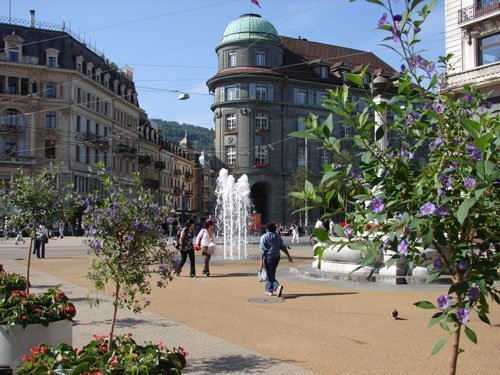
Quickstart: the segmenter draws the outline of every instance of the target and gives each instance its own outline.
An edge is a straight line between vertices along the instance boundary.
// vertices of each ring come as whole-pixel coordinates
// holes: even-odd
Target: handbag
[[[267,273],[265,268],[264,268],[260,270],[259,269],[258,276],[258,280],[259,282],[263,282],[267,281]]]
[[[209,253],[215,253],[216,243],[211,240],[210,240],[208,245],[208,249]]]

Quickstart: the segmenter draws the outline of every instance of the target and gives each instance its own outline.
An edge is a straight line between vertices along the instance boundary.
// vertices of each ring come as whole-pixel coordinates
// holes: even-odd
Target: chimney
[[[29,25],[33,28],[35,28],[35,10],[30,10],[30,17],[31,25]]]

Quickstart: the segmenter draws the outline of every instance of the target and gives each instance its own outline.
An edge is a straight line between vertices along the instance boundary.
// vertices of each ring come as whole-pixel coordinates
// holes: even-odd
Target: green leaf
[[[475,138],[474,144],[480,151],[484,153],[487,147],[490,143],[490,142],[493,138],[494,137],[492,133],[489,133],[487,134],[476,139]]]
[[[305,183],[304,190],[308,198],[313,196],[315,192],[314,187],[310,181],[306,181]]]
[[[463,223],[468,214],[469,211],[471,207],[475,204],[477,199],[474,196],[473,198],[469,198],[463,201],[458,210],[457,211],[456,215],[457,219],[462,226],[464,224]]]
[[[321,228],[315,228],[314,227],[313,232],[316,236],[319,242],[323,242],[331,240],[330,239],[326,230]]]
[[[427,231],[422,235],[422,245],[424,249],[426,249],[432,244],[433,236],[432,230],[430,226]]]
[[[439,324],[441,328],[449,333],[451,333],[449,326],[445,323],[444,322],[440,322]]]
[[[425,301],[420,301],[416,303],[413,304],[416,306],[423,309],[436,309],[436,307],[431,302]]]
[[[428,328],[429,328],[441,321],[445,316],[446,318],[446,313],[442,312],[437,312],[439,313],[434,314],[430,321],[429,322]]]
[[[436,344],[433,349],[431,353],[431,357],[432,356],[436,354],[437,354],[447,341],[447,339],[443,339],[436,343]]]
[[[465,328],[465,333],[469,340],[475,344],[477,344],[477,337],[474,331],[472,330],[466,326],[464,326]]]
[[[358,75],[346,72],[343,73],[343,74],[345,78],[346,78],[352,82],[359,87],[363,86],[363,82],[362,78]]]
[[[428,275],[425,281],[425,284],[427,284],[431,283],[437,279],[438,279],[441,274],[441,272],[435,272],[433,273]]]
[[[480,125],[478,122],[468,118],[460,118],[460,122],[461,124],[474,139],[480,138],[479,137]]]
[[[487,324],[491,325],[491,323],[489,319],[486,314],[480,311],[478,311],[478,316],[480,319],[482,321]]]

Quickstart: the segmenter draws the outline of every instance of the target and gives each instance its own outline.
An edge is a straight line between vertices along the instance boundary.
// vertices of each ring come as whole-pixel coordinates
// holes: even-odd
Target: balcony
[[[182,173],[180,169],[174,169],[174,175],[176,175],[180,176]]]
[[[36,164],[36,158],[32,157],[20,156],[10,156],[7,155],[0,157],[0,164],[5,165],[5,164],[22,165],[32,165]]]
[[[161,170],[166,168],[166,163],[163,161],[155,161],[154,163],[154,167],[157,169]]]
[[[5,124],[0,125],[0,134],[22,134],[23,132],[23,127],[18,125],[13,125],[7,124],[3,123]]]
[[[152,160],[150,156],[146,155],[139,155],[138,160],[138,161],[140,165],[144,165],[146,166],[151,164]]]
[[[145,188],[152,189],[157,189],[160,187],[160,183],[159,180],[150,178],[147,178],[143,179],[143,185]]]
[[[192,173],[190,172],[186,172],[185,175],[186,180],[191,180],[193,177]]]
[[[175,188],[174,189],[174,195],[180,195],[182,193],[182,189],[177,187]]]
[[[118,144],[116,148],[116,151],[117,153],[122,155],[123,156],[135,157],[137,150],[135,147],[130,146],[126,144]]]
[[[475,4],[469,7],[463,8],[458,11],[458,23],[459,25],[467,22],[472,21],[478,18],[495,12],[500,10],[500,0],[475,0]]]
[[[272,165],[269,163],[256,163],[255,166],[257,168],[264,168],[269,167]]]

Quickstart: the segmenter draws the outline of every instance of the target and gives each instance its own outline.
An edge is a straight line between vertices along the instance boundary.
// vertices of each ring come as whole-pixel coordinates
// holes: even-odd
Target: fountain
[[[242,175],[236,182],[234,176],[228,174],[227,169],[221,169],[219,173],[215,194],[217,198],[217,203],[215,211],[215,215],[218,232],[217,237],[223,237],[223,255],[224,259],[235,259],[247,258],[247,247],[248,225],[250,218],[251,203],[250,200],[250,189],[247,175]]]

